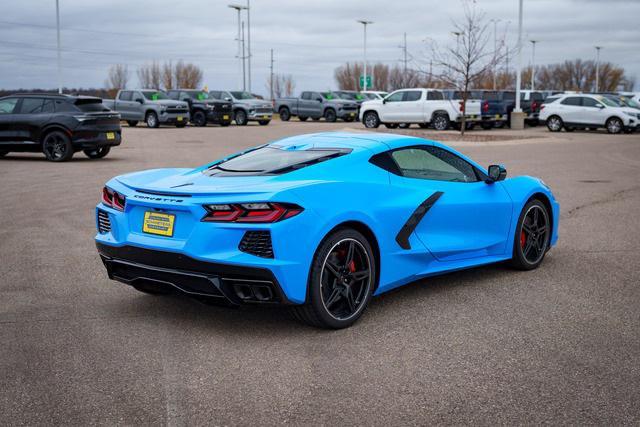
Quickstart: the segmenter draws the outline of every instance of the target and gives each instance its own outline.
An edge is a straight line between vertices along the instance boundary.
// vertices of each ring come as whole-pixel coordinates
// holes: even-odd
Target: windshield
[[[148,100],[154,101],[161,100],[165,100],[169,99],[164,93],[156,91],[142,91],[143,96]]]
[[[254,96],[248,92],[240,91],[231,91],[230,93],[233,97],[234,98],[239,100],[254,99]]]
[[[204,100],[211,99],[210,95],[206,92],[196,91],[187,91],[189,92],[185,92],[193,99],[200,100]]]
[[[325,98],[325,99],[330,100],[341,98],[341,99],[345,99],[345,98],[340,96],[335,93],[331,92],[324,92],[320,94]]]
[[[604,97],[597,97],[598,100],[607,106],[612,107],[618,107],[621,105],[617,103],[608,98]]]
[[[275,146],[264,146],[240,154],[220,162],[212,166],[209,170],[210,175],[223,176],[231,176],[241,174],[247,175],[278,174],[288,172],[294,170],[347,153],[347,150],[335,149],[290,150]]]

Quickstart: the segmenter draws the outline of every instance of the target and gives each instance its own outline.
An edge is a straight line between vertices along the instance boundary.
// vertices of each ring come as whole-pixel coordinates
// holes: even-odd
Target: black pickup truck
[[[515,107],[515,91],[510,91],[474,90],[473,95],[481,100],[481,113],[482,121],[481,125],[485,130],[494,127],[500,128],[509,125],[511,113]]]
[[[187,102],[190,110],[190,122],[196,126],[205,126],[209,123],[219,124],[222,126],[229,126],[233,118],[232,102],[212,98],[207,92],[191,89],[176,89],[167,91],[167,96],[171,99]]]

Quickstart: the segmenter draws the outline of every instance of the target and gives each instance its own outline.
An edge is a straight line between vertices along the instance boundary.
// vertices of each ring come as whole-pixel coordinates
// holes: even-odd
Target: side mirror
[[[321,103],[322,102],[322,98],[316,98],[316,101]]]
[[[137,98],[136,97],[135,102],[141,103],[139,104],[144,104],[144,102],[142,98]]]
[[[488,169],[488,176],[487,183],[492,183],[503,180],[507,177],[507,172],[506,168],[502,165],[490,165]]]
[[[596,107],[600,109],[604,109],[606,107],[602,104],[597,104]]]
[[[387,99],[385,98],[383,98],[382,101],[383,104],[386,104],[387,103]]]

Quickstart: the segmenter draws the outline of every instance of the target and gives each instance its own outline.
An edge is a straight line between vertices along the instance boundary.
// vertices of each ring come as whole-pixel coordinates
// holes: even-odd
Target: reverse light
[[[226,222],[249,223],[271,223],[280,221],[297,215],[304,210],[298,205],[287,203],[266,203],[260,202],[258,203],[221,204],[203,205],[208,212],[201,220],[205,222]]]
[[[102,203],[109,207],[113,208],[120,211],[124,211],[125,206],[126,202],[126,197],[120,193],[116,192],[105,186],[102,192]]]

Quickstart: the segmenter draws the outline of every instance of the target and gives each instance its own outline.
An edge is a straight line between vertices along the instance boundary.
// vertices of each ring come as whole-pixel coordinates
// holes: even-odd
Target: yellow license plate
[[[268,119],[271,118],[267,115],[264,115],[263,118],[264,119]]]
[[[143,231],[146,233],[159,235],[169,237],[173,236],[174,229],[175,215],[162,213],[159,212],[147,211],[144,216],[143,227]]]
[[[496,114],[495,117],[496,119],[500,119],[502,116],[500,114]]]
[[[183,118],[182,116],[178,116],[177,119],[178,122],[180,122],[184,119]]]
[[[355,113],[350,113],[350,116],[353,116],[351,117],[355,116]]]
[[[113,132],[107,132],[106,135],[106,139],[109,140],[114,140],[115,138],[115,133]]]
[[[470,118],[471,120],[475,120],[476,118],[476,116],[475,115],[471,115]]]
[[[223,120],[229,120],[229,115],[223,115]]]

